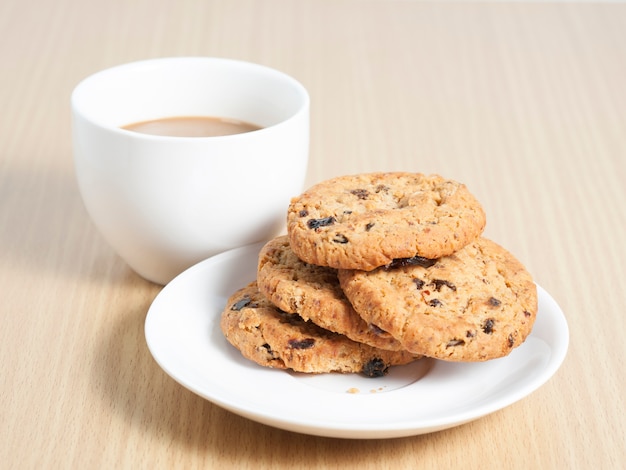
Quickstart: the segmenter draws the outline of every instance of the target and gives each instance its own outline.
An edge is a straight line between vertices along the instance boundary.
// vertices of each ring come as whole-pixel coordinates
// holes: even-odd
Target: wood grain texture
[[[626,441],[625,364],[626,299],[621,286],[626,267],[626,184],[626,5],[617,3],[427,2],[393,0],[162,0],[110,1],[41,0],[36,3],[8,0],[0,3],[0,249],[0,365],[1,468],[451,468],[621,468]],[[103,241],[84,211],[74,178],[70,140],[69,95],[79,80],[100,69],[132,60],[171,55],[210,55],[251,60],[284,70],[306,84],[312,98],[312,143],[307,185],[340,174],[379,170],[435,172],[465,182],[482,202],[488,215],[486,234],[513,252],[562,306],[571,330],[570,352],[562,368],[544,387],[511,407],[464,426],[429,435],[389,440],[359,441],[318,438],[281,431],[235,416],[185,390],[159,369],[146,348],[143,329],[146,311],[160,288],[135,276]]]

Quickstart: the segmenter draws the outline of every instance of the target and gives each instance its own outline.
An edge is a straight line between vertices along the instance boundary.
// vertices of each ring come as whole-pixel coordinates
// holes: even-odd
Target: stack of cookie
[[[384,375],[389,366],[405,364],[424,356],[451,361],[483,361],[504,356],[523,342],[531,331],[537,311],[536,286],[524,266],[502,247],[481,236],[487,219],[481,205],[463,184],[434,175],[407,173],[373,173],[340,177],[316,185],[291,201],[287,216],[288,235],[275,238],[265,245],[259,255],[257,280],[232,295],[222,315],[221,327],[226,337],[245,357],[265,366],[308,372],[360,372],[370,376]]]

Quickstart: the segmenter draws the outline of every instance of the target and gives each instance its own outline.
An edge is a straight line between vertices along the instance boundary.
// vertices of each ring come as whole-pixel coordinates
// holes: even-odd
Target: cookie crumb
[[[354,388],[349,388],[347,391],[347,393],[353,394],[357,394],[361,392],[360,391],[358,388],[356,388],[352,387]]]

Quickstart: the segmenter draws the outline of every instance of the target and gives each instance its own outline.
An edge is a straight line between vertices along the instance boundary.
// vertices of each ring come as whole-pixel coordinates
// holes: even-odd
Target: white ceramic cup
[[[148,60],[122,65],[96,73],[78,84],[71,97],[73,140],[75,168],[81,194],[88,213],[109,244],[140,276],[163,285],[188,267],[219,252],[272,238],[283,230],[290,198],[302,192],[307,167],[309,150],[309,95],[301,84],[286,74],[261,65],[229,59],[200,57],[180,57]],[[221,137],[173,137],[149,135],[123,129],[125,125],[148,120],[181,116],[204,116],[232,118],[262,126],[261,130]]]

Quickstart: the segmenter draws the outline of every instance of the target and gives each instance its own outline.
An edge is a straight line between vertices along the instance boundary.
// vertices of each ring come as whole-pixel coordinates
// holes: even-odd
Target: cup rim
[[[83,119],[98,127],[117,133],[130,136],[137,139],[156,140],[162,141],[173,140],[179,142],[186,140],[195,141],[239,138],[264,132],[282,125],[296,118],[304,113],[308,113],[310,105],[310,97],[306,88],[294,77],[278,69],[259,63],[238,59],[214,56],[170,56],[145,59],[118,64],[95,72],[85,77],[78,82],[72,91],[70,98],[70,103],[73,116],[79,115]],[[177,62],[218,63],[229,64],[233,66],[248,67],[270,74],[275,75],[286,81],[298,92],[301,102],[297,109],[286,118],[268,126],[261,127],[260,129],[241,134],[199,137],[195,136],[173,136],[138,133],[118,126],[106,124],[95,118],[92,114],[84,110],[80,102],[80,95],[89,84],[108,75],[127,70],[159,66],[166,63],[175,63]]]

